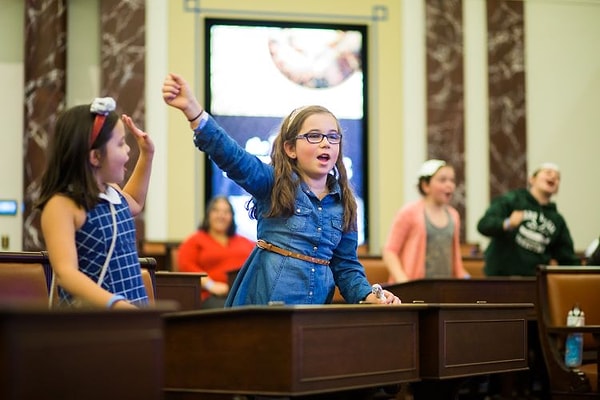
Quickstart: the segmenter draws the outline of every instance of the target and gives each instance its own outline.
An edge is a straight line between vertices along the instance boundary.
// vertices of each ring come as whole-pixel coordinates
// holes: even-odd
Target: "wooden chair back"
[[[47,306],[52,276],[52,272],[47,251],[38,252],[0,252],[0,301],[14,303],[18,302],[37,303],[42,303]],[[142,277],[151,304],[155,304],[156,294],[156,281],[155,274],[157,266],[156,258],[148,257],[140,257],[139,260],[142,271]],[[55,290],[55,302],[58,302],[58,295]]]
[[[151,305],[155,304],[156,298],[156,271],[157,263],[155,258],[149,257],[140,257],[139,260],[141,269],[141,273],[150,303]]]
[[[539,266],[537,273],[537,318],[540,343],[548,373],[551,395],[553,399],[569,399],[581,397],[593,397],[600,398],[598,391],[598,345],[597,340],[600,336],[600,267]],[[574,369],[567,367],[564,362],[564,345],[567,335],[574,332],[574,328],[566,328],[566,320],[568,312],[574,305],[578,305],[585,312],[584,354],[588,354],[582,366]]]
[[[176,272],[180,271],[179,270],[179,266],[178,257],[179,245],[175,245],[170,249],[171,267],[171,271]]]
[[[47,306],[49,289],[48,274],[49,268],[48,258],[46,252],[0,252],[0,301],[12,303],[22,303],[43,304]]]

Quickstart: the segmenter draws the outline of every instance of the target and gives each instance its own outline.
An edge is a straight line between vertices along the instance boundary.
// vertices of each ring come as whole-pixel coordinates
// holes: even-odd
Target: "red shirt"
[[[202,272],[207,273],[209,278],[218,282],[228,283],[227,271],[240,269],[255,246],[254,242],[240,235],[235,235],[230,237],[226,246],[216,241],[206,231],[199,230],[190,236],[179,246],[177,255],[178,261],[178,270],[184,272]],[[202,290],[202,299],[209,297],[209,291]]]

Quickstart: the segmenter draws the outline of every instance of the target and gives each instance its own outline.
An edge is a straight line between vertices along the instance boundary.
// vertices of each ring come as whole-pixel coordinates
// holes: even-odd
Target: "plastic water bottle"
[[[566,366],[572,368],[581,366],[582,362],[583,344],[583,333],[572,333],[567,336],[565,347],[565,362]],[[568,312],[567,321],[567,326],[584,326],[585,322],[584,312],[576,305]]]

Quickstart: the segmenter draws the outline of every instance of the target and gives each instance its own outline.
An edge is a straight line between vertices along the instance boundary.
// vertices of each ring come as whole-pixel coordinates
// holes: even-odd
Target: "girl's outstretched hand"
[[[185,79],[179,75],[172,73],[168,74],[163,83],[162,90],[163,99],[167,105],[171,106],[180,110],[185,114],[188,120],[197,116],[203,109],[198,102]]]
[[[148,134],[137,127],[129,115],[123,114],[121,117],[121,119],[130,132],[134,135],[141,153],[149,155],[153,154],[155,149],[154,144],[152,140]]]

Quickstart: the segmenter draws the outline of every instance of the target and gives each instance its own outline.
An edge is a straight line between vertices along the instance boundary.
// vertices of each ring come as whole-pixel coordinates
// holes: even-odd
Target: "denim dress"
[[[338,182],[327,196],[320,200],[302,182],[297,189],[294,214],[289,217],[263,217],[270,208],[270,196],[274,181],[273,167],[264,163],[257,157],[247,152],[234,140],[210,117],[204,126],[194,131],[194,142],[197,148],[206,153],[229,177],[253,196],[256,203],[257,237],[283,249],[313,257],[331,261],[328,266],[284,256],[256,247],[239,272],[227,298],[226,307],[246,305],[263,305],[273,301],[282,302],[287,305],[300,304],[326,304],[331,302],[336,284],[347,303],[357,303],[371,293],[371,287],[357,258],[357,231],[343,232],[343,206]]]

